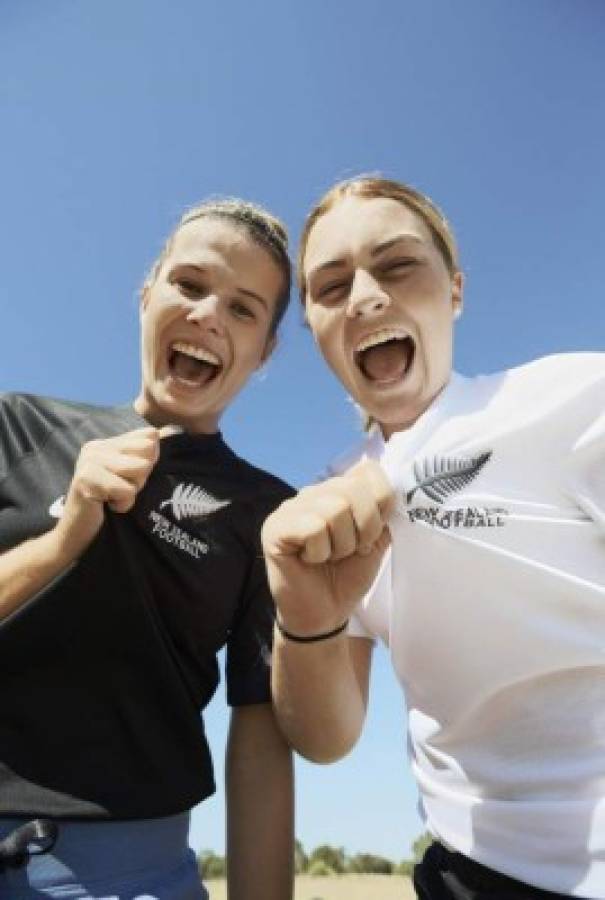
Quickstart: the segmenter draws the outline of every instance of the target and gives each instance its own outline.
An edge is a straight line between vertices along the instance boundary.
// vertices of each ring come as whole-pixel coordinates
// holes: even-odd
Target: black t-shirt
[[[177,434],[162,440],[159,460],[130,514],[107,513],[102,529],[80,560],[0,624],[0,815],[46,815],[75,818],[138,818],[169,815],[189,808],[214,791],[212,766],[200,714],[220,681],[216,653],[227,644],[227,699],[232,706],[270,701],[269,664],[273,612],[259,542],[261,522],[277,504],[293,493],[284,483],[238,458],[218,435]],[[146,424],[131,407],[102,408],[24,395],[0,395],[0,552],[53,528],[82,443],[119,434]]]

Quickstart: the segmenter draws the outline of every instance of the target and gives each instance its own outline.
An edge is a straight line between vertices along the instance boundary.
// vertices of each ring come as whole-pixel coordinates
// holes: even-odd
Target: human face
[[[451,276],[423,220],[400,202],[387,198],[362,198],[348,195],[319,219],[310,231],[304,258],[307,320],[324,358],[356,402],[380,425],[385,437],[410,426],[424,412],[449,379],[451,373],[453,321],[462,305],[462,274]]]
[[[242,228],[220,217],[201,217],[178,229],[154,283],[145,292],[141,306],[142,364],[142,387],[134,408],[155,426],[174,423],[193,433],[214,433],[221,414],[251,375],[268,356],[274,343],[271,327],[283,277],[271,255],[251,239]]]

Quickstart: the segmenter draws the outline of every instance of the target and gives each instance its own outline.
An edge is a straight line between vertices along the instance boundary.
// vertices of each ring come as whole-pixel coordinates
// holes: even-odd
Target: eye
[[[412,268],[416,265],[417,260],[413,258],[399,258],[383,264],[379,270],[381,274],[389,276],[389,275],[396,276],[404,273]]]
[[[201,284],[186,277],[182,277],[175,281],[179,289],[182,294],[189,298],[198,298],[205,293],[205,287]]]
[[[239,318],[254,320],[256,318],[255,314],[251,308],[243,302],[239,300],[233,300],[230,305],[231,311]]]
[[[321,287],[317,292],[318,299],[323,300],[335,300],[345,293],[348,287],[348,282],[342,279],[341,280],[330,282]]]

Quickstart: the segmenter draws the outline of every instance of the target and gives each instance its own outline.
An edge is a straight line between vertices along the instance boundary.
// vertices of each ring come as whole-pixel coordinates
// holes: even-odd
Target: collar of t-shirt
[[[205,433],[194,433],[188,432],[176,425],[169,425],[162,429],[163,433],[161,440],[162,455],[169,453],[171,457],[183,455],[202,450],[206,455],[211,455],[224,453],[226,446],[221,432],[217,431],[209,434]],[[131,404],[117,408],[124,414],[126,422],[134,429],[147,427],[151,424],[142,416],[136,410]]]

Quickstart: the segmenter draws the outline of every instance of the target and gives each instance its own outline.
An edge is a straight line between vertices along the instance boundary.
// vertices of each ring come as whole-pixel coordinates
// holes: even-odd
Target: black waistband
[[[472,891],[498,892],[503,896],[530,900],[569,900],[569,896],[530,885],[485,866],[460,853],[449,850],[437,841],[427,850],[427,856],[433,851],[434,859],[443,875],[449,873],[455,876],[464,886]]]
[[[26,864],[30,856],[40,855],[52,849],[58,836],[58,827],[54,821],[47,819],[35,819],[15,829],[0,841],[0,872],[9,867],[19,867]]]

